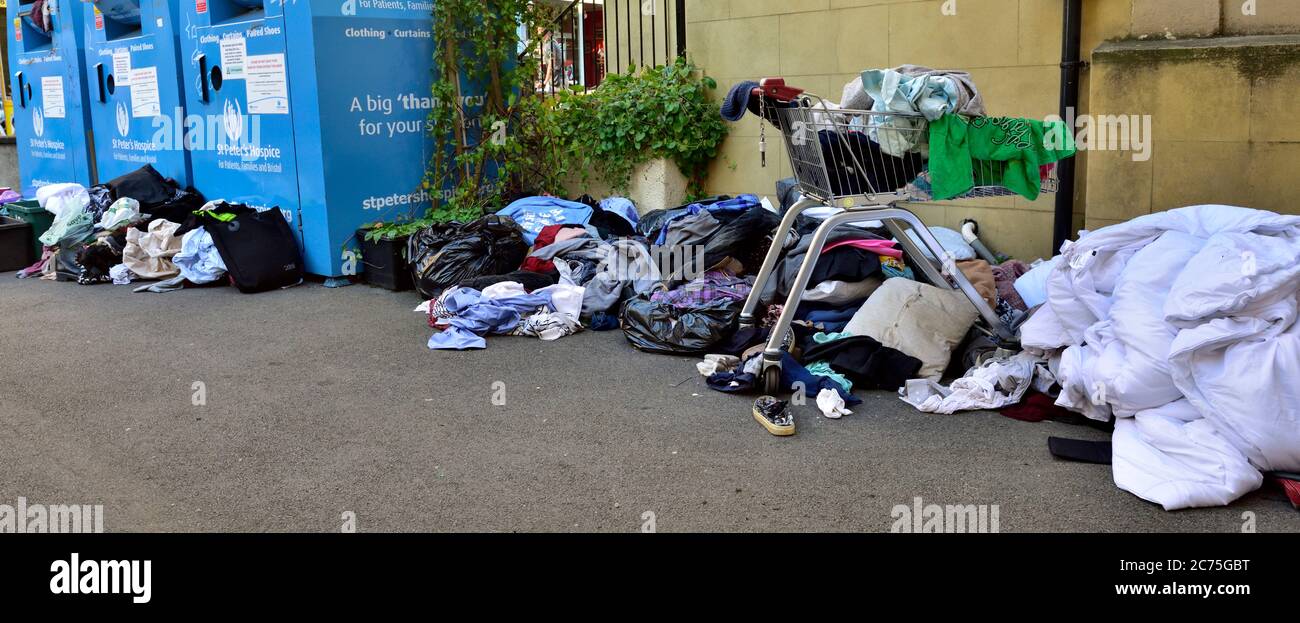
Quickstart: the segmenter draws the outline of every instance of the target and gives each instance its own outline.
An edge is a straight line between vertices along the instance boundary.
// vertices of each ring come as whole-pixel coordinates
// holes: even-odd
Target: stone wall
[[[1092,64],[1087,83],[1089,112],[1098,115],[1150,118],[1152,146],[1150,160],[1135,160],[1129,152],[1093,151],[1087,154],[1086,227],[1096,228],[1152,212],[1202,203],[1241,205],[1287,213],[1300,213],[1300,119],[1295,113],[1300,96],[1300,2],[1293,0],[1102,0],[1084,18],[1093,40],[1084,42]]]

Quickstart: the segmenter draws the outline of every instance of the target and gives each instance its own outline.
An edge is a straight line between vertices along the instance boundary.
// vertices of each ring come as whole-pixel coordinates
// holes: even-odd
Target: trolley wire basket
[[[774,124],[781,132],[794,176],[803,195],[830,205],[859,205],[934,200],[928,163],[929,121],[919,113],[891,112],[841,108],[816,95],[804,94],[788,102],[781,102],[769,97],[760,98],[760,114]],[[971,190],[945,200],[979,197],[1011,196],[1017,194],[1001,184],[1007,164],[993,161],[972,161]],[[1058,183],[1053,166],[1040,177],[1039,193],[1056,193]]]

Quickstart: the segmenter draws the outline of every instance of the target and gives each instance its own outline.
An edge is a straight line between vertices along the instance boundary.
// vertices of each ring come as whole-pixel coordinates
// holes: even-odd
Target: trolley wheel
[[[781,392],[780,382],[782,370],[780,363],[764,366],[762,374],[762,394],[774,396]]]

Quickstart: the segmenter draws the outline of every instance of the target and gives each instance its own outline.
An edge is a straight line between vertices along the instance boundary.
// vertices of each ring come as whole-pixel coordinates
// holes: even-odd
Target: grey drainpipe
[[[1061,69],[1060,116],[1069,123],[1077,113],[1080,73],[1084,64],[1081,59],[1082,0],[1065,0],[1063,27],[1063,43]],[[1075,158],[1068,158],[1058,165],[1059,188],[1055,198],[1053,232],[1053,253],[1058,252],[1061,245],[1073,235],[1073,221],[1075,186]]]

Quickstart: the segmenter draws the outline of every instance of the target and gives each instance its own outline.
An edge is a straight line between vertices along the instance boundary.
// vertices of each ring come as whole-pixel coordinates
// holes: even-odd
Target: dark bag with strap
[[[232,221],[215,223],[209,221],[204,224],[226,266],[232,282],[243,293],[254,293],[292,286],[302,282],[304,269],[296,237],[279,208],[261,211],[239,213]]]

